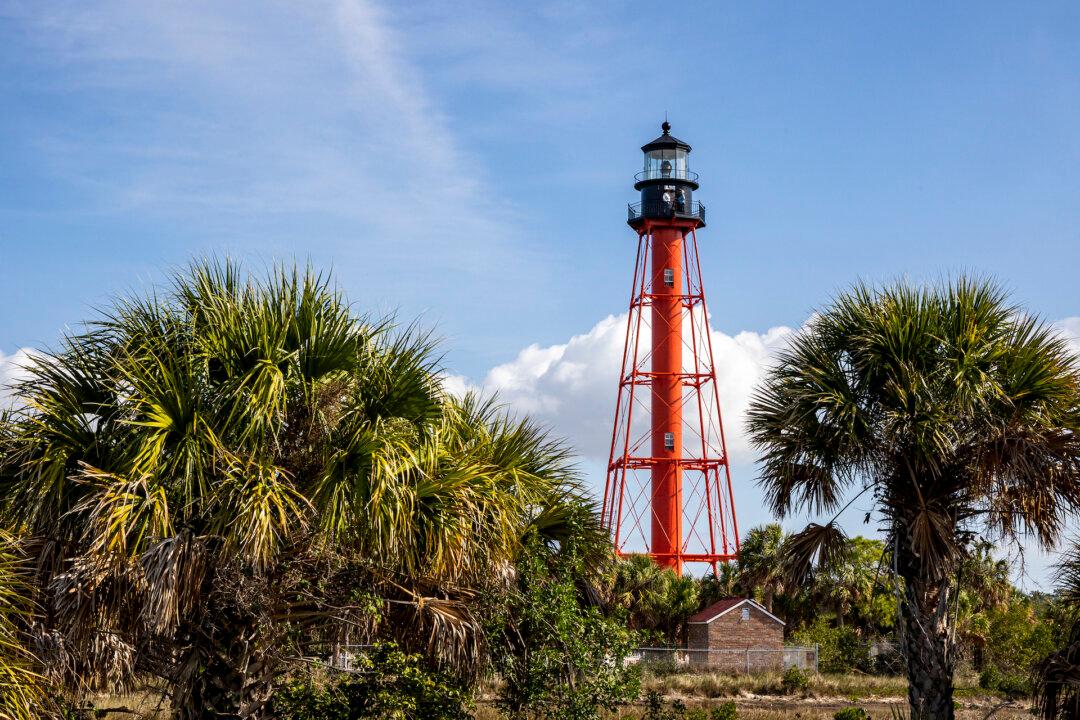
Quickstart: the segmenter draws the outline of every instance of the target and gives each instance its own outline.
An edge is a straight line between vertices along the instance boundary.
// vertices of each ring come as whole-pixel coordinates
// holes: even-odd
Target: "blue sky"
[[[594,482],[614,396],[610,351],[627,298],[634,239],[624,220],[642,143],[654,137],[666,110],[678,136],[690,142],[711,222],[700,238],[714,329],[727,347],[728,424],[736,425],[745,394],[783,333],[853,280],[934,279],[964,270],[995,274],[1031,309],[1080,335],[1080,291],[1080,7],[1074,3],[533,3],[339,2],[291,3],[20,2],[0,0],[0,359],[55,343],[61,332],[119,293],[148,287],[194,255],[229,254],[260,265],[292,257],[334,268],[340,283],[361,308],[421,318],[445,336],[449,370],[459,382],[499,389],[516,407],[532,411],[578,443]],[[743,526],[763,520],[749,450],[734,448]]]

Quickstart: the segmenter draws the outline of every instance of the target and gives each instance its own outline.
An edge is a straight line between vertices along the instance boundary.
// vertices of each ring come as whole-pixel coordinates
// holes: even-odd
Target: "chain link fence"
[[[792,646],[783,648],[705,649],[677,648],[636,648],[630,656],[630,661],[647,665],[660,665],[682,669],[693,670],[697,669],[735,674],[748,674],[770,672],[782,672],[793,667],[808,672],[818,672],[819,647],[804,647]]]

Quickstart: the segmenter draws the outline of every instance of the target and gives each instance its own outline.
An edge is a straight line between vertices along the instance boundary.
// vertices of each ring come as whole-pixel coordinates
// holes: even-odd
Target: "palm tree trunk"
[[[269,648],[247,642],[247,638],[237,637],[234,642],[214,648],[205,659],[205,665],[192,684],[190,694],[183,698],[177,698],[176,717],[186,720],[205,720],[225,718],[244,720],[261,717],[272,695],[274,674],[276,663]]]
[[[906,659],[909,685],[908,692],[911,720],[954,720],[953,689],[953,678],[955,658],[949,624],[948,602],[950,593],[949,573],[929,581],[930,571],[921,560],[900,549],[903,556],[898,564],[898,569],[905,582],[905,593],[900,607],[901,619],[901,649]]]
[[[186,634],[189,648],[188,657],[177,666],[178,674],[173,683],[177,691],[173,698],[174,716],[178,720],[251,720],[262,717],[272,695],[274,679],[279,666],[272,635],[266,631],[268,625],[252,613],[220,601],[203,615],[199,626],[189,628]]]

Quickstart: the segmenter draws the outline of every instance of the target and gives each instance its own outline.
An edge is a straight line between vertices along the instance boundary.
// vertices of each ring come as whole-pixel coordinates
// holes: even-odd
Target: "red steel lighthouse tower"
[[[736,558],[739,546],[738,533],[697,244],[696,229],[704,227],[705,208],[691,196],[698,189],[697,174],[688,170],[689,145],[670,135],[670,126],[665,120],[662,135],[644,146],[644,170],[636,176],[635,189],[641,192],[641,202],[630,206],[628,223],[638,234],[638,245],[602,513],[619,555],[648,554],[659,564],[681,574],[684,562],[707,563],[716,572],[718,563]]]

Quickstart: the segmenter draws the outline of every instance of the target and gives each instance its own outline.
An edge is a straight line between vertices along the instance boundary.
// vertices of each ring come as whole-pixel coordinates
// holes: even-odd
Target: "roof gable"
[[[707,624],[731,611],[744,605],[749,605],[782,626],[787,624],[768,611],[765,607],[753,600],[748,598],[729,597],[721,600],[693,615],[686,621],[690,624]]]

